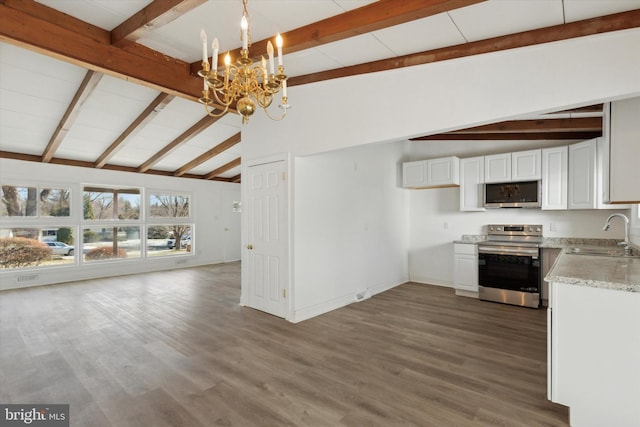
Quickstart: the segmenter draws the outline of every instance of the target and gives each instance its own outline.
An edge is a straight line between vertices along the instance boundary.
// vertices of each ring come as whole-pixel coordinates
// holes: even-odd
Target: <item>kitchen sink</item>
[[[565,253],[579,255],[604,256],[614,257],[633,258],[640,258],[640,251],[634,250],[632,249],[630,253],[626,254],[623,248],[617,247],[600,247],[596,248],[592,247],[588,248],[580,247],[572,247],[567,249]]]

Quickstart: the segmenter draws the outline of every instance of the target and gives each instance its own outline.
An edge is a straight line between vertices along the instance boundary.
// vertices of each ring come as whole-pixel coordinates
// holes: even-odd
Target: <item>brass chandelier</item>
[[[236,64],[232,64],[230,55],[228,51],[224,58],[224,64],[222,72],[218,72],[218,59],[219,47],[217,37],[212,41],[212,65],[209,64],[207,49],[207,36],[204,30],[201,30],[202,51],[203,55],[202,68],[197,74],[203,78],[203,96],[198,100],[203,104],[208,115],[215,117],[219,117],[227,113],[232,103],[236,100],[236,109],[242,116],[242,123],[245,124],[259,105],[271,120],[282,120],[290,107],[287,103],[287,80],[282,62],[282,37],[278,33],[276,40],[278,65],[276,70],[274,63],[274,49],[270,40],[267,45],[268,63],[263,55],[260,63],[255,64],[249,56],[248,48],[251,44],[249,25],[249,15],[247,9],[247,0],[242,0],[243,6],[243,13],[241,21],[241,34],[242,48]],[[267,109],[271,105],[274,96],[282,90],[281,116],[273,117]],[[221,107],[222,111],[217,114],[213,112]]]

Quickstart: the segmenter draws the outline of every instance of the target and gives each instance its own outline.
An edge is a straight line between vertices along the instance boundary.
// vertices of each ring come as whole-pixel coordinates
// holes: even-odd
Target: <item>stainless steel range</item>
[[[491,224],[487,227],[487,240],[478,244],[479,264],[479,299],[535,308],[540,307],[541,289],[539,246],[542,241],[542,225],[515,225]]]

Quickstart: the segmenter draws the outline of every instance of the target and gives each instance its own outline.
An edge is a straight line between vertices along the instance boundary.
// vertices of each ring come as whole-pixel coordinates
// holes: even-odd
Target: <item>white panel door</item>
[[[286,314],[286,290],[287,286],[286,257],[286,201],[287,193],[286,186],[285,161],[272,162],[249,167],[248,186],[249,190],[247,211],[249,228],[248,233],[248,239],[245,249],[249,285],[248,306],[284,318]]]

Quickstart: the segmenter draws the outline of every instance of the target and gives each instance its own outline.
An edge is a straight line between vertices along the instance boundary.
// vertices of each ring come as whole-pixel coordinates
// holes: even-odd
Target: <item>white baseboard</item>
[[[412,282],[422,284],[433,285],[437,286],[453,288],[453,283],[448,281],[442,281],[441,279],[437,279],[425,277],[413,277],[409,280]]]
[[[379,286],[372,288],[367,288],[355,294],[349,294],[305,308],[298,310],[294,310],[293,314],[289,320],[293,323],[297,323],[311,318],[349,305],[358,302],[363,301],[374,295],[384,292],[407,282],[406,280],[399,283]]]

